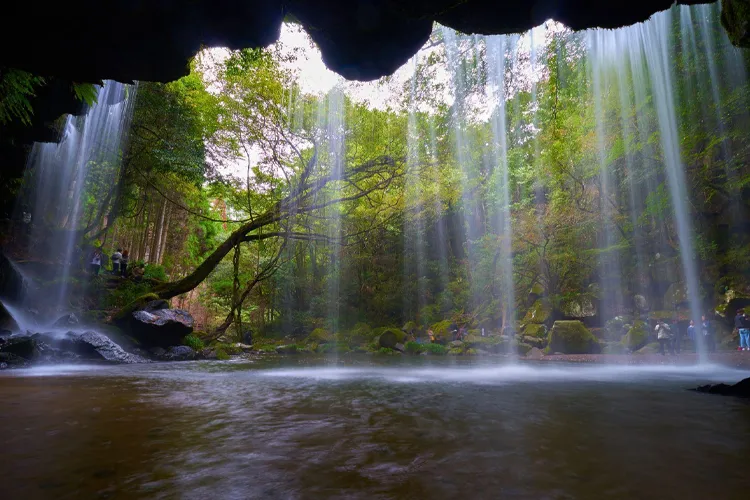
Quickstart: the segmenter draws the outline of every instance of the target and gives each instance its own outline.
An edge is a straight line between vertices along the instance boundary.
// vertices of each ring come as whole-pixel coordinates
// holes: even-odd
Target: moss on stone
[[[333,340],[333,335],[325,329],[321,328],[316,328],[309,334],[305,340],[306,343],[314,343],[321,344],[329,342]]]
[[[600,352],[600,344],[592,333],[585,327],[581,321],[573,320],[575,321],[556,321],[549,333],[548,338],[548,350],[551,352],[560,352],[566,354],[588,354]]]
[[[528,310],[523,320],[523,323],[532,323],[539,324],[544,323],[550,319],[553,309],[551,302],[546,299],[537,299]]]
[[[516,351],[519,356],[526,356],[526,354],[534,347],[530,345],[522,342],[516,345]]]
[[[159,300],[159,296],[154,293],[148,293],[140,296],[122,308],[111,317],[111,322],[116,324],[127,320],[132,313],[144,307],[151,301]]]
[[[648,343],[649,335],[648,326],[644,321],[636,320],[621,341],[622,346],[633,352],[636,351]]]
[[[542,338],[546,338],[548,331],[547,327],[543,324],[530,323],[523,326],[522,331],[523,335],[533,337]]]

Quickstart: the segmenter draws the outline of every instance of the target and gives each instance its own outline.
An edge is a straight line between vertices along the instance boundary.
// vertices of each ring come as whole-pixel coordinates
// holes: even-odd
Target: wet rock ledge
[[[750,378],[746,378],[733,385],[725,384],[721,383],[717,384],[700,386],[691,390],[693,391],[711,394],[715,394],[727,396],[731,396],[750,399]]]

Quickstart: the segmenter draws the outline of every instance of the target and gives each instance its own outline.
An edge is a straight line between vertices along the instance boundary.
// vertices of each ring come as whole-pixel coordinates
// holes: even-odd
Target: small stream
[[[537,498],[697,498],[746,499],[750,489],[750,404],[740,400],[691,392],[685,389],[710,381],[737,381],[749,372],[717,367],[580,366],[550,365],[491,365],[443,360],[396,360],[384,364],[365,359],[334,365],[300,359],[288,361],[172,363],[107,367],[59,366],[1,373],[0,396],[4,402],[0,441],[4,462],[0,493],[2,499],[157,498],[284,498]]]

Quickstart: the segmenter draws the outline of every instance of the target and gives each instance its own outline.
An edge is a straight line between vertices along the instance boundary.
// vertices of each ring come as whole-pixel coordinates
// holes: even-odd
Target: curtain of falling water
[[[427,290],[426,281],[426,267],[427,251],[425,243],[424,210],[424,194],[421,190],[419,157],[420,137],[418,128],[415,96],[416,92],[417,60],[416,56],[411,59],[412,73],[408,111],[407,134],[407,156],[406,189],[405,197],[407,210],[413,214],[406,217],[405,238],[405,255],[412,257],[404,259],[405,275],[405,288],[411,285],[407,277],[413,274],[416,278],[416,301],[409,292],[404,294],[404,319],[418,318],[426,303]],[[416,306],[416,311],[409,310]]]
[[[94,208],[87,205],[88,200],[107,200],[107,192],[116,182],[120,167],[122,145],[126,137],[132,112],[136,87],[108,80],[98,91],[97,101],[81,117],[67,116],[59,143],[35,143],[28,161],[27,176],[31,189],[27,200],[23,202],[32,215],[32,241],[41,243],[41,248],[29,249],[32,254],[38,253],[46,260],[59,261],[60,283],[54,309],[63,309],[68,301],[68,282],[74,267],[81,264],[84,257],[76,249],[83,235],[83,231],[97,229],[85,227]],[[87,182],[90,173],[95,173],[99,181]]]
[[[341,182],[345,161],[346,148],[345,139],[345,100],[342,88],[336,87],[329,92],[326,99],[327,105],[326,137],[330,179],[329,199],[337,199],[342,196]],[[341,311],[341,300],[340,291],[342,264],[342,248],[340,242],[342,234],[341,221],[341,208],[338,203],[327,207],[326,213],[327,235],[330,241],[330,258],[328,278],[328,293],[329,315],[333,333],[338,333],[340,327],[339,323]]]
[[[515,296],[512,255],[512,244],[511,197],[509,171],[507,151],[508,147],[507,134],[505,72],[505,65],[507,37],[503,36],[493,36],[486,39],[488,68],[488,92],[494,101],[495,107],[491,120],[493,157],[496,164],[495,176],[496,194],[498,199],[497,220],[497,225],[500,247],[500,266],[502,277],[503,316],[502,328],[510,327],[514,329],[515,309]]]
[[[603,219],[602,223],[603,229],[602,251],[599,255],[601,314],[608,318],[623,313],[623,305],[620,257],[617,245],[620,239],[614,220],[617,199],[612,170],[608,161],[608,149],[606,145],[604,112],[603,93],[612,88],[607,72],[603,70],[602,52],[598,48],[601,31],[593,31],[587,36],[589,48],[592,52],[590,65],[591,69],[596,126],[597,152],[600,180],[599,204]]]

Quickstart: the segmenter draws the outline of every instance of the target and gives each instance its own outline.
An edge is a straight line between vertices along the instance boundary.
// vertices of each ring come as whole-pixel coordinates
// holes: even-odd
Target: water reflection
[[[683,367],[554,367],[410,364],[406,366],[379,366],[363,363],[343,368],[304,365],[276,367],[260,364],[197,363],[32,371],[0,376],[0,396],[5,403],[0,438],[6,465],[6,480],[0,482],[0,498],[476,498],[745,498],[749,482],[746,459],[750,454],[750,405],[741,401],[689,392],[683,389],[710,380],[737,380],[748,373],[716,367]]]

